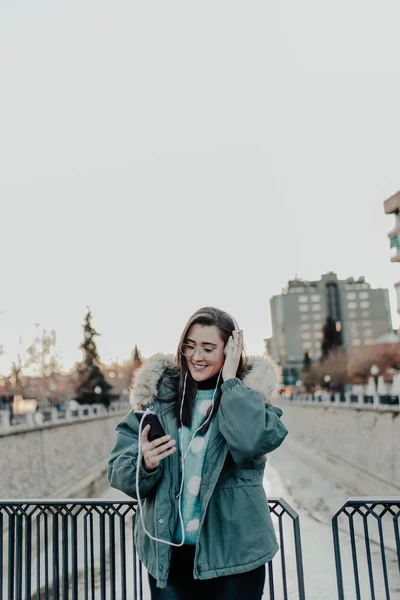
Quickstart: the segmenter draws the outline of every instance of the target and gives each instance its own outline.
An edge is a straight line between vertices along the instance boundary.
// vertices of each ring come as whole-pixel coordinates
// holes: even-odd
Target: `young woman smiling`
[[[197,310],[189,319],[181,335],[176,357],[158,354],[149,359],[136,375],[131,395],[134,410],[150,407],[157,415],[166,433],[162,438],[149,442],[149,425],[143,429],[140,442],[143,463],[138,466],[139,424],[133,412],[129,413],[117,427],[117,440],[110,457],[108,475],[110,485],[136,498],[138,491],[143,503],[143,524],[138,516],[135,523],[135,542],[139,556],[148,571],[152,600],[240,599],[259,600],[263,593],[266,563],[276,554],[278,547],[263,486],[263,477],[267,453],[277,448],[288,433],[281,420],[282,410],[272,405],[271,400],[280,382],[280,371],[268,357],[246,357],[243,348],[243,333],[229,314],[212,306]],[[138,468],[138,487],[134,484]]]

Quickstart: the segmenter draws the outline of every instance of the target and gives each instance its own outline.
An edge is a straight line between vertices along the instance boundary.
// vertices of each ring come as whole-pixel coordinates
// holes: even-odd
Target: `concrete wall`
[[[348,406],[337,406],[333,407],[307,404],[297,405],[285,400],[279,402],[284,412],[283,420],[289,431],[286,441],[297,456],[301,455],[305,461],[310,461],[322,471],[326,477],[332,476],[333,481],[339,481],[356,495],[372,495],[379,496],[400,494],[400,411],[383,408],[359,408]]]
[[[128,411],[126,410],[116,413],[53,424],[15,431],[0,432],[0,498],[7,499],[90,497],[99,495],[104,489],[106,469],[109,453],[114,443],[114,432],[117,424]]]

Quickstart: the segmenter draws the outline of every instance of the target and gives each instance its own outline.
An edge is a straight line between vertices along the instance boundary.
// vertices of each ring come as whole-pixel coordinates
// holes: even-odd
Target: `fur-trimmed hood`
[[[157,353],[148,359],[144,365],[134,374],[134,381],[130,390],[130,403],[134,409],[143,409],[149,404],[157,393],[158,389],[158,382],[166,370],[173,371],[178,374],[179,370],[175,363],[172,353],[167,355],[161,353]],[[266,403],[270,404],[278,392],[282,378],[280,368],[268,356],[249,356],[247,362],[242,380],[245,385],[260,393]]]

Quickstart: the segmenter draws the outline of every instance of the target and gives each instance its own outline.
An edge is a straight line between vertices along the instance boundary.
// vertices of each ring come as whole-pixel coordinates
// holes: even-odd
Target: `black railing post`
[[[8,525],[9,529],[8,542],[8,600],[14,600],[14,572],[15,550],[15,521],[16,517],[13,513],[9,518],[9,522]]]
[[[78,535],[77,516],[73,514],[71,525],[71,553],[72,575],[71,579],[72,589],[72,600],[78,600]]]
[[[32,533],[32,519],[30,515],[26,515],[25,520],[25,559],[24,557],[25,565],[25,598],[31,598],[31,555]]]

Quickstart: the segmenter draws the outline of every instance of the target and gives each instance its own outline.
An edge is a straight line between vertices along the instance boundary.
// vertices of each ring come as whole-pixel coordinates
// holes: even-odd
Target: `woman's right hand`
[[[149,471],[154,470],[157,468],[161,460],[172,454],[176,451],[176,443],[174,439],[171,439],[171,435],[167,435],[150,442],[148,439],[148,434],[151,427],[150,425],[146,425],[142,432],[141,439],[141,443],[142,453],[145,469]]]

